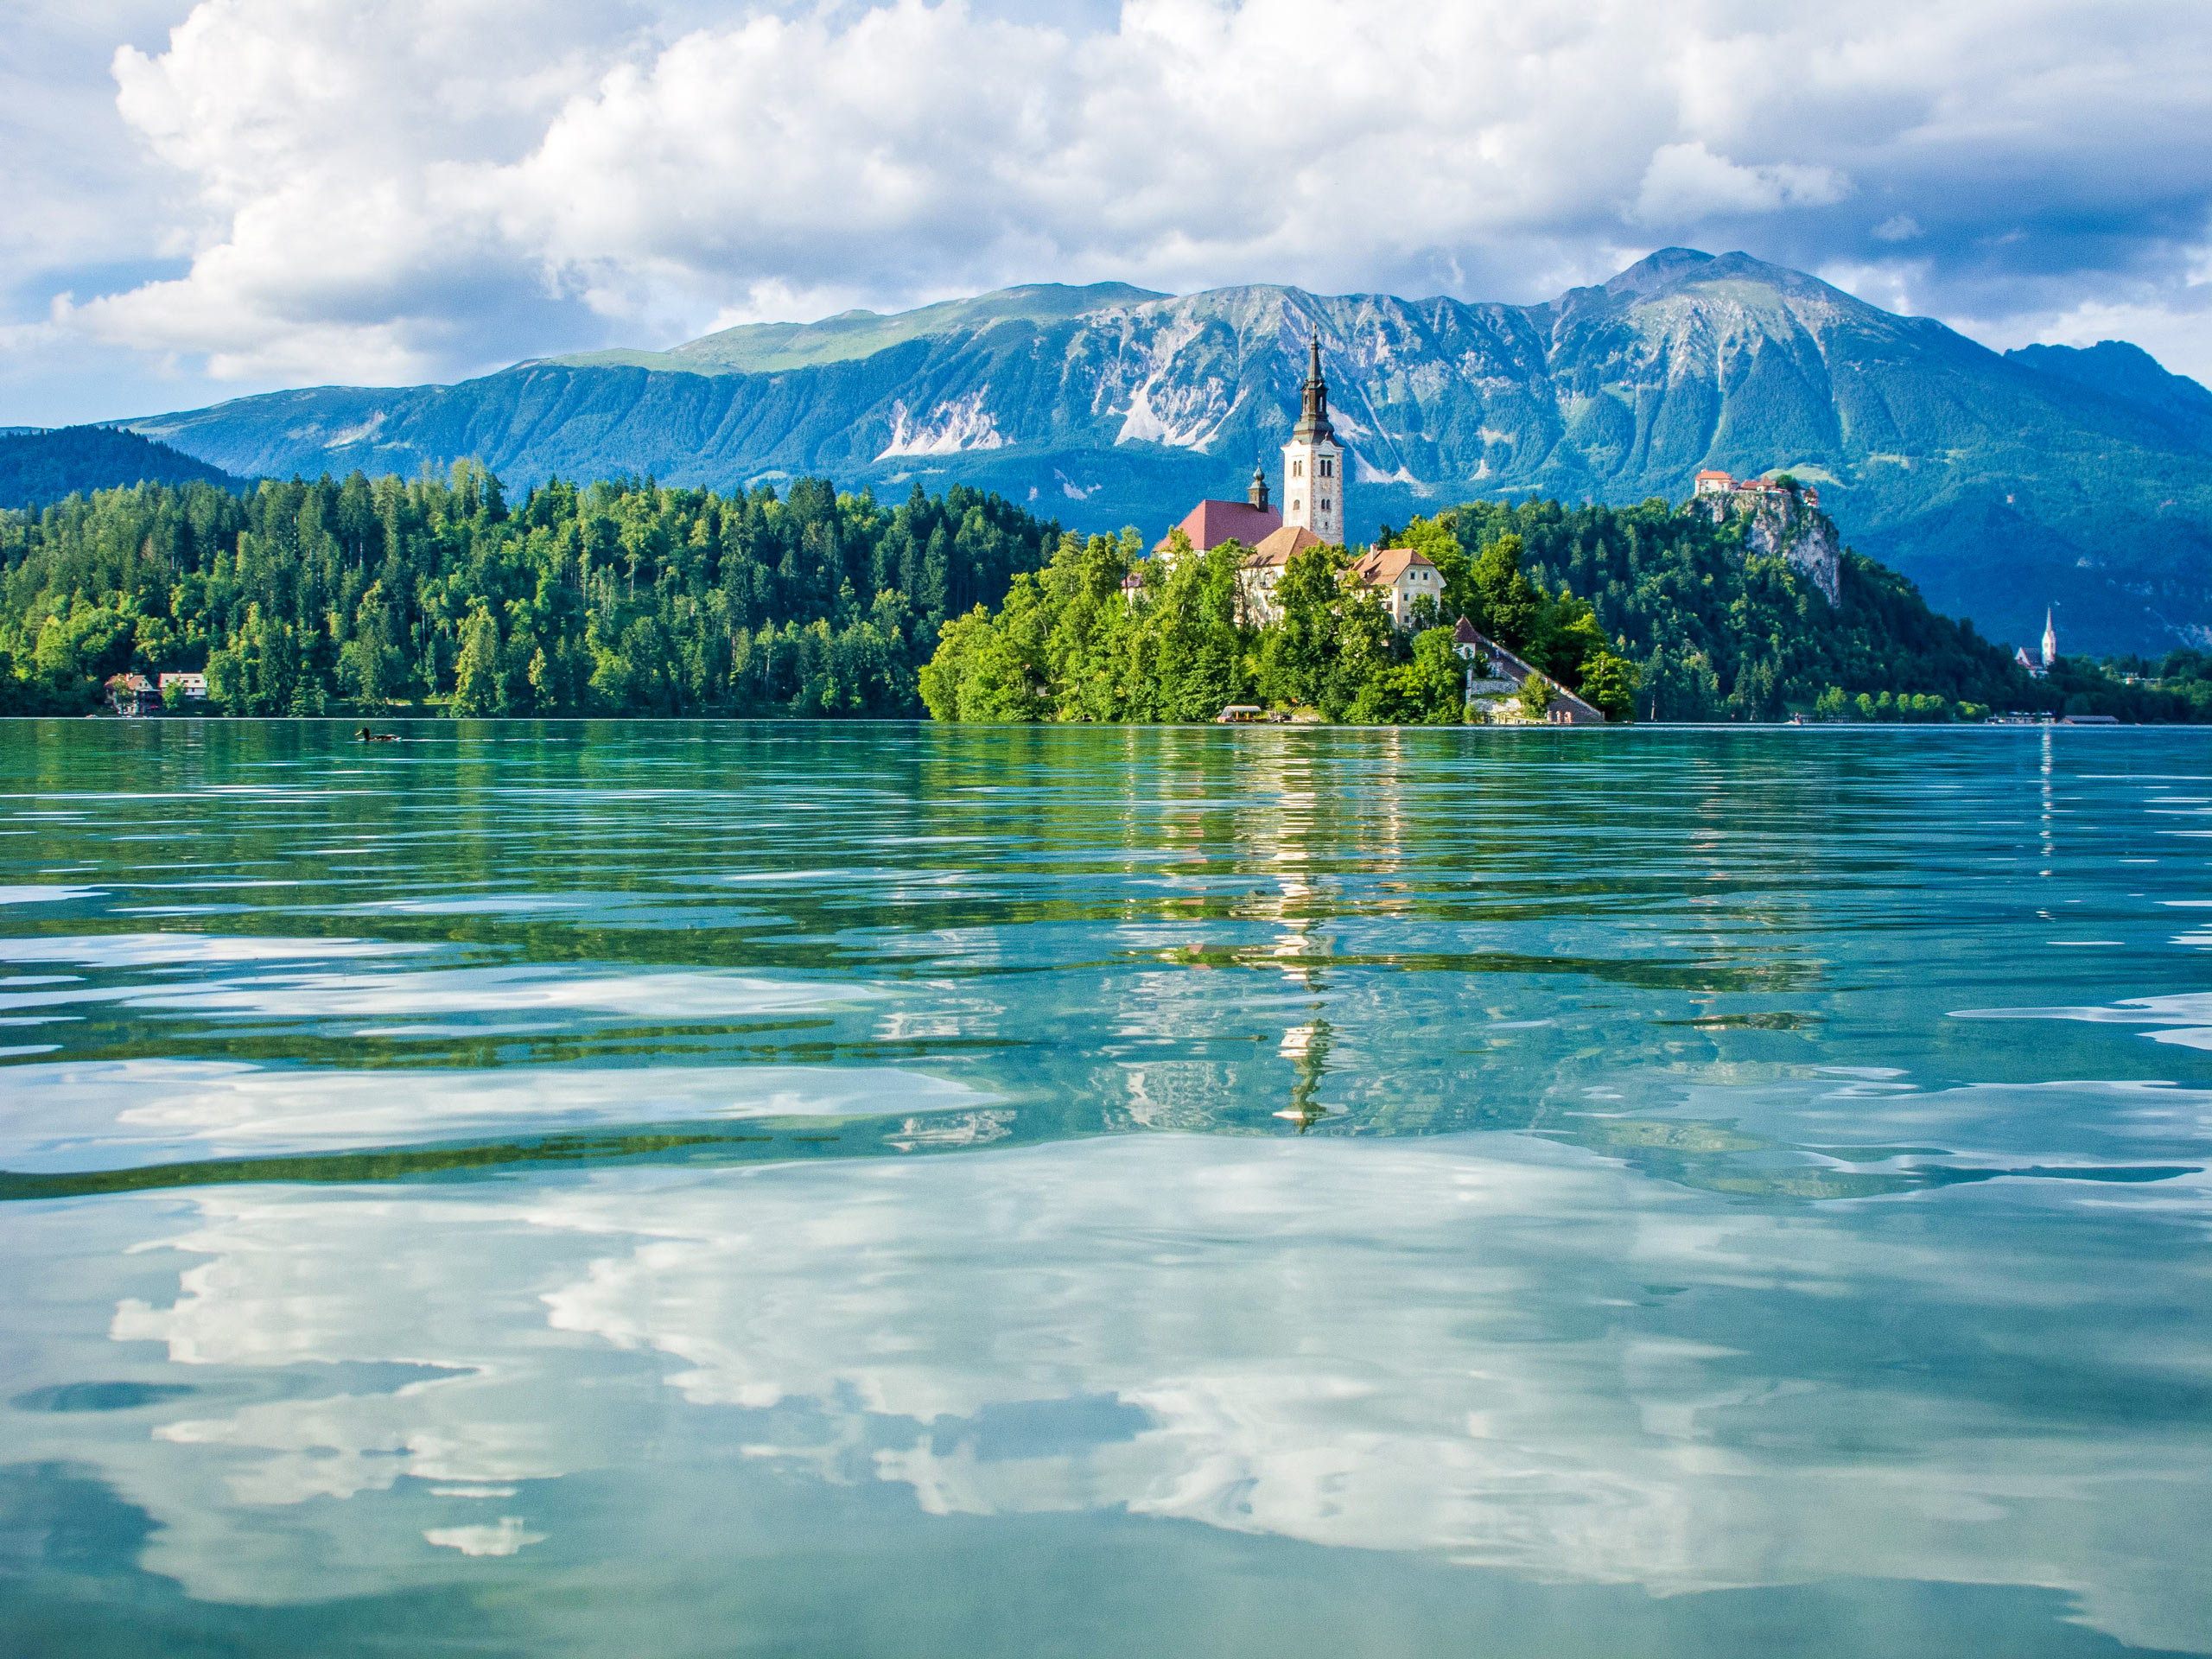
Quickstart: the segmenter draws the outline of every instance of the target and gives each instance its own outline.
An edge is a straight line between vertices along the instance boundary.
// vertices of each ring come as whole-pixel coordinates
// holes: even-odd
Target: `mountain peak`
[[[1716,256],[1692,249],[1671,247],[1649,254],[1604,283],[1599,291],[1611,299],[1634,302],[1661,297],[1686,289],[1726,282],[1749,282],[1794,297],[1814,297],[1854,305],[1865,304],[1812,275],[1764,261],[1739,250]]]
[[[1652,252],[1612,276],[1600,286],[1608,296],[1646,296],[1673,284],[1685,274],[1714,263],[1714,256],[1701,251],[1681,247],[1668,247]]]
[[[2212,442],[2212,392],[2193,378],[2167,371],[2152,354],[2128,342],[2107,340],[2086,347],[2037,344],[2005,352],[2006,360],[2123,403],[2201,443]]]
[[[2212,392],[2193,378],[2170,372],[2148,352],[2130,342],[2106,339],[2087,347],[2037,344],[2006,351],[2005,358],[2032,368],[2117,395],[2194,404],[2212,411]]]

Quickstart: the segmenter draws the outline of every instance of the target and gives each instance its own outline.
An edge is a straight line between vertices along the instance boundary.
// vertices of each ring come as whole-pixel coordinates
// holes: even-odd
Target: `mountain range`
[[[812,323],[740,326],[664,352],[618,350],[530,361],[455,386],[308,388],[130,421],[129,427],[236,474],[414,472],[473,455],[510,482],[647,473],[667,483],[725,487],[819,474],[883,494],[961,480],[1089,531],[1133,524],[1156,537],[1201,496],[1241,498],[1257,456],[1276,474],[1312,336],[1319,334],[1336,429],[1351,453],[1351,537],[1471,499],[1548,496],[1612,503],[1686,496],[1701,467],[1751,475],[1782,470],[1817,486],[1848,543],[1912,576],[1931,604],[2004,639],[2032,640],[2055,606],[2064,649],[2150,652],[2212,638],[2212,393],[2125,343],[1994,353],[1934,321],[1895,315],[1811,276],[1751,258],[1669,248],[1599,284],[1530,306],[1241,286],[1174,297],[1121,284],[1025,286],[888,316],[859,310]]]
[[[232,491],[246,487],[245,480],[227,474],[219,468],[136,433],[103,425],[50,429],[29,428],[0,430],[0,509],[35,510],[70,495],[143,482],[174,485],[200,481]]]

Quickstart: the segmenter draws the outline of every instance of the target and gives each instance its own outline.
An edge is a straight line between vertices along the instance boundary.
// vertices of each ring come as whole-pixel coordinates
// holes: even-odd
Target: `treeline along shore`
[[[78,712],[97,706],[116,673],[203,670],[212,709],[244,716],[398,711],[456,715],[779,714],[900,716],[921,712],[915,683],[945,618],[1001,599],[1014,572],[1036,569],[1059,540],[1058,526],[961,486],[890,508],[817,479],[725,495],[633,480],[543,484],[512,505],[496,477],[464,462],[446,480],[268,482],[241,496],[205,485],[146,485],[72,498],[38,514],[0,513],[0,707],[10,712]]]
[[[1618,720],[1964,719],[2009,709],[2167,721],[2212,719],[2212,662],[2195,651],[2107,668],[2069,657],[2036,679],[1970,626],[1932,613],[1903,576],[1847,550],[1834,602],[1783,560],[1748,554],[1738,527],[1658,499],[1628,508],[1476,502],[1381,538],[1421,552],[1443,576],[1441,598],[1399,628],[1351,573],[1347,550],[1308,549],[1283,572],[1266,626],[1244,613],[1236,543],[1179,559],[1145,557],[1140,537],[1070,534],[1001,498],[956,486],[889,506],[817,478],[721,494],[632,480],[544,483],[512,503],[495,476],[468,462],[442,478],[265,482],[241,494],[205,482],[136,485],[0,515],[0,714],[86,714],[107,705],[118,677],[204,674],[204,699],[170,686],[164,711],[262,716],[342,714],[906,716],[975,721],[1201,721],[1241,702],[1327,720],[1440,724],[1465,719],[1465,664],[1451,648],[1459,618]]]

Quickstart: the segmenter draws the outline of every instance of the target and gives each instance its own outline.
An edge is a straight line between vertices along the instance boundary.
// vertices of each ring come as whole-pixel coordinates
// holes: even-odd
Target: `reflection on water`
[[[1,1618],[65,1652],[344,1652],[462,1646],[493,1652],[1427,1653],[1490,1640],[1541,1654],[2207,1652],[2212,1334],[2203,1303],[2212,1117],[2201,920],[2211,774],[2193,739],[2140,733],[977,732],[893,726],[444,727],[369,757],[317,726],[19,725],[0,738],[0,1172]]]

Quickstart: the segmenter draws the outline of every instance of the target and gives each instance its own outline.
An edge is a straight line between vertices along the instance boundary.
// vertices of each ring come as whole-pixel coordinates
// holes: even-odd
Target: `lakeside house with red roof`
[[[105,683],[104,689],[110,706],[116,715],[129,716],[139,716],[160,712],[162,706],[160,696],[154,684],[143,675],[133,671],[112,675]]]

